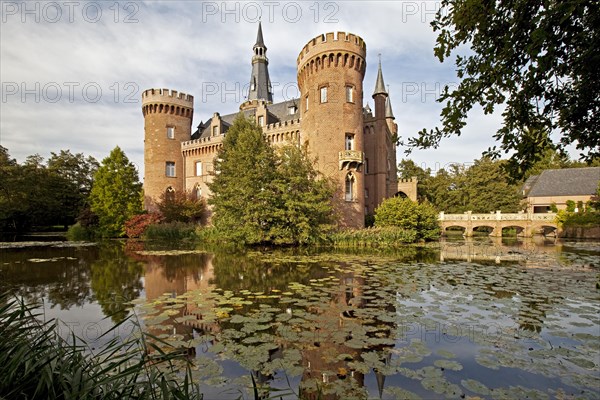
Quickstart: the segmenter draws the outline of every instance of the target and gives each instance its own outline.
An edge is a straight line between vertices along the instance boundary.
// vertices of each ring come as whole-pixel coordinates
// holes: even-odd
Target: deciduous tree
[[[600,43],[600,3],[594,0],[547,0],[540,2],[528,0],[492,1],[470,0],[443,0],[441,8],[431,25],[438,35],[434,53],[442,63],[454,52],[460,52],[468,46],[471,50],[465,55],[457,54],[456,63],[459,85],[453,89],[446,87],[438,101],[446,104],[441,113],[441,127],[420,131],[417,137],[409,140],[411,146],[421,148],[437,147],[443,138],[461,134],[466,122],[468,112],[478,103],[487,115],[500,106],[504,107],[502,127],[493,135],[500,144],[488,150],[490,155],[499,156],[501,152],[513,153],[511,157],[514,177],[521,178],[524,172],[540,158],[543,151],[549,148],[565,149],[568,145],[575,145],[584,160],[591,161],[600,157]]]

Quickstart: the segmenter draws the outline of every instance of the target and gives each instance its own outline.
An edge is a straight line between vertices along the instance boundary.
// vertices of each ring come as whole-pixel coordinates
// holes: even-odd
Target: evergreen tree
[[[90,195],[90,202],[91,210],[99,217],[99,233],[106,237],[119,237],[125,234],[124,227],[125,221],[142,210],[141,197],[142,186],[138,178],[138,174],[134,166],[128,159],[123,151],[118,146],[113,149],[108,157],[103,160],[101,165],[94,176],[94,181]]]
[[[215,163],[215,173],[213,181],[209,185],[213,195],[209,201],[213,208],[214,215],[213,224],[222,236],[240,244],[301,244],[316,241],[331,222],[332,208],[331,202],[332,190],[327,181],[319,178],[311,163],[305,150],[291,147],[284,148],[277,154],[267,141],[260,128],[253,122],[239,115],[227,133]]]
[[[276,175],[276,167],[274,151],[264,137],[261,129],[248,119],[240,115],[235,120],[225,136],[222,147],[215,161],[215,176],[209,187],[213,195],[209,201],[213,208],[214,215],[213,222],[215,227],[221,234],[238,243],[263,243],[271,241],[270,233],[275,221],[275,205],[277,200],[272,186]]]

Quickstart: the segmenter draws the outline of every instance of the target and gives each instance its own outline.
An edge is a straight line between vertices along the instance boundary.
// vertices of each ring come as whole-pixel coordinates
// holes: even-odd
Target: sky
[[[141,108],[141,93],[148,88],[167,88],[194,95],[194,128],[217,112],[224,114],[237,112],[250,79],[252,50],[260,17],[262,24],[275,102],[297,97],[296,59],[303,46],[312,38],[326,32],[340,31],[356,33],[367,43],[367,69],[364,81],[364,101],[373,107],[372,95],[380,53],[385,83],[389,88],[393,109],[401,138],[405,140],[424,128],[433,128],[438,124],[441,105],[435,101],[445,85],[457,85],[453,59],[441,64],[433,54],[436,35],[429,26],[441,1],[416,1],[249,1],[245,2],[157,1],[146,2],[112,1],[0,2],[0,80],[2,84],[0,104],[0,144],[8,149],[11,156],[22,162],[28,155],[39,154],[45,158],[64,148],[103,160],[115,146],[120,146],[143,175],[143,154],[144,124]],[[494,143],[492,136],[501,124],[500,112],[489,115],[473,110],[462,135],[442,142],[438,149],[415,150],[408,156],[418,164],[436,171],[451,163],[470,163]],[[405,148],[398,146],[398,161],[405,157]]]

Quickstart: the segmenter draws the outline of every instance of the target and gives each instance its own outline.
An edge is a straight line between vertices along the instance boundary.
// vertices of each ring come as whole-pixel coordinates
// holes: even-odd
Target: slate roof
[[[374,96],[378,94],[383,94],[387,95],[388,93],[386,92],[385,85],[383,78],[383,76],[381,66],[381,61],[379,61],[378,71],[376,80],[376,84],[373,95]]]
[[[269,124],[279,122],[283,122],[299,118],[299,104],[297,99],[293,99],[278,103],[267,105],[268,115],[267,123]],[[212,135],[212,130],[211,125],[212,119],[210,119],[205,122],[201,122],[198,126],[196,131],[192,134],[191,139],[195,139],[208,137]],[[229,128],[233,123],[239,112],[229,114],[220,116],[221,119],[222,133],[226,133]],[[255,114],[255,109],[249,109],[242,111],[245,117],[253,117]],[[289,106],[295,106],[296,108],[294,114],[289,114]]]
[[[565,196],[590,195],[595,195],[600,179],[600,167],[590,167],[588,168],[581,168],[559,169],[544,170],[536,179],[531,179],[532,185],[527,197]]]

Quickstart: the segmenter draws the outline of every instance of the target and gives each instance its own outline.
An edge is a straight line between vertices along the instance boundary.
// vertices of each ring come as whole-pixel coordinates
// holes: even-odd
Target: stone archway
[[[417,185],[418,181],[417,177],[413,177],[409,179],[398,179],[398,186],[396,192],[396,196],[401,193],[403,194],[411,200],[417,202]]]

